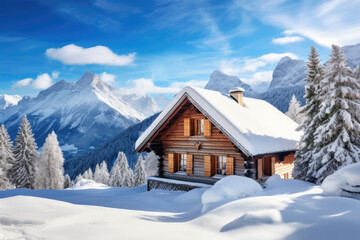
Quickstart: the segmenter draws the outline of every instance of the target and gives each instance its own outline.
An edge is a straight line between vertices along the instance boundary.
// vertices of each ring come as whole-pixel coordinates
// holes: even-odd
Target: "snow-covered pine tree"
[[[31,128],[30,124],[25,115],[20,125],[19,131],[17,136],[15,140],[15,147],[13,148],[13,152],[15,160],[13,165],[9,172],[9,175],[12,182],[17,188],[27,188],[34,189],[35,185],[35,164],[38,159],[37,146]]]
[[[12,166],[14,162],[14,159],[13,154],[11,149],[12,147],[12,143],[10,139],[10,137],[3,123],[0,127],[0,190],[8,189],[12,187],[11,185],[12,185],[9,179],[9,171]]]
[[[144,161],[141,155],[140,155],[137,162],[135,166],[134,177],[134,187],[137,187],[146,183],[146,176],[144,164]]]
[[[156,176],[158,175],[159,167],[158,168],[159,160],[159,156],[158,156],[153,152],[155,151],[152,151],[146,155],[144,161],[146,176]]]
[[[43,150],[40,155],[39,159],[36,164],[36,187],[39,189],[63,189],[64,185],[64,172],[63,165],[64,161],[63,154],[58,141],[57,136],[53,130],[47,137],[43,146]]]
[[[302,109],[300,102],[297,100],[295,95],[292,95],[292,97],[289,103],[289,107],[287,112],[285,114],[294,121],[301,125],[302,122],[304,117],[303,116],[302,111],[301,113]]]
[[[116,160],[111,170],[110,175],[110,185],[116,187],[133,187],[134,183],[134,175],[132,169],[129,167],[128,162],[126,156],[123,152],[119,152]]]
[[[312,177],[308,177],[307,173],[309,169],[309,163],[312,158],[312,152],[314,148],[314,134],[317,128],[320,124],[320,119],[316,118],[316,116],[319,111],[321,102],[319,93],[320,89],[320,82],[325,76],[325,71],[321,63],[321,59],[320,59],[315,47],[313,45],[310,52],[308,56],[307,69],[307,77],[305,80],[307,83],[305,87],[305,95],[306,103],[302,111],[304,119],[302,123],[299,128],[303,130],[304,133],[300,141],[299,150],[296,152],[295,157],[296,160],[294,164],[293,176],[298,179],[304,180],[311,181]]]
[[[94,176],[94,181],[100,183],[107,185],[109,185],[109,179],[110,175],[108,171],[106,162],[104,161],[103,161],[100,166],[97,164],[95,169]]]
[[[317,115],[321,121],[320,126],[316,129],[315,134],[313,157],[309,165],[308,175],[314,178],[315,183],[321,183],[326,177],[342,167],[356,162],[360,162],[360,143],[359,139],[360,133],[360,83],[353,76],[351,69],[346,66],[346,59],[343,52],[339,46],[333,45],[328,68],[325,78],[321,82],[321,87],[320,96],[322,101],[320,107],[319,113]]]
[[[75,179],[75,184],[84,179],[82,175],[80,173]]]
[[[83,178],[84,179],[93,180],[93,173],[90,167],[88,170],[84,172],[82,176]]]
[[[74,183],[73,182],[68,174],[66,174],[64,178],[64,189],[68,188],[73,186]]]

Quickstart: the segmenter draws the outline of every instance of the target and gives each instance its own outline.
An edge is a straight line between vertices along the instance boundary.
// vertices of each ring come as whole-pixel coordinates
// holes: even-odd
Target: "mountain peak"
[[[18,95],[11,95],[3,94],[5,95],[0,95],[0,109],[6,109],[8,107],[13,106],[18,104],[18,102],[23,98]]]
[[[85,72],[83,76],[76,82],[76,86],[84,88],[92,85],[96,85],[97,83],[101,82],[101,80],[99,76],[96,74],[88,71],[86,72]]]
[[[305,82],[303,81],[306,77],[306,68],[307,70],[306,61],[302,60],[293,59],[287,56],[284,56],[279,62],[273,72],[273,78],[270,84],[269,89],[269,90],[272,89],[282,87],[286,87],[298,85],[305,85]]]
[[[283,59],[282,57],[278,63],[278,65],[281,65],[286,62],[290,60],[294,60],[292,58],[288,56],[284,56]]]
[[[230,89],[233,87],[239,87],[244,88],[247,93],[247,95],[253,91],[251,87],[247,84],[243,82],[236,76],[231,76],[226,74],[219,70],[215,70],[211,75],[209,81],[205,87],[205,89],[213,90],[218,91],[224,94],[228,94]]]

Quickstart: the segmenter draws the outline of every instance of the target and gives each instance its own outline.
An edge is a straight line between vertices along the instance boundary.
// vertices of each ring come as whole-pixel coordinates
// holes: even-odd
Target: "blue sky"
[[[330,44],[346,45],[360,43],[360,1],[337,0],[329,1],[290,1],[283,0],[263,1],[259,0],[247,1],[133,1],[97,0],[80,1],[16,0],[7,1],[2,0],[0,11],[0,94],[34,95],[59,80],[76,81],[86,71],[98,73],[110,84],[133,91],[155,95],[160,93],[172,95],[185,85],[203,86],[214,70],[219,69],[231,75],[236,75],[256,88],[257,84],[270,81],[272,72],[280,58],[286,55],[296,58],[306,59],[310,46],[315,45],[325,61],[328,57]]]

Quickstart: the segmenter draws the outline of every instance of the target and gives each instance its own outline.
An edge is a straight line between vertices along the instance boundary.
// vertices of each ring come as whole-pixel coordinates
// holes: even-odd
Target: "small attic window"
[[[184,121],[184,136],[188,137],[193,136],[211,136],[211,123],[208,119],[202,118],[185,118]]]
[[[202,136],[204,135],[204,119],[193,119],[194,128],[195,130],[195,134],[193,135]]]

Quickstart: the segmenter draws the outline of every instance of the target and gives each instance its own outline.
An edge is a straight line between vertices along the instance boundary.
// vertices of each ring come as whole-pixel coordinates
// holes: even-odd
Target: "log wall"
[[[237,175],[244,176],[244,161],[249,161],[252,169],[255,169],[255,165],[252,161],[252,159],[247,157],[215,126],[211,124],[211,136],[188,136],[189,129],[184,127],[184,119],[196,119],[201,118],[206,119],[206,117],[196,109],[194,105],[190,104],[184,106],[184,110],[178,112],[177,116],[174,116],[175,120],[163,129],[153,141],[151,144],[155,146],[161,144],[161,148],[163,161],[161,170],[164,172],[169,172],[169,153],[182,153],[191,154],[193,157],[193,176],[205,176],[204,161],[205,156],[225,156],[229,158],[234,158],[234,173]],[[253,174],[252,178],[256,178],[255,174]]]

